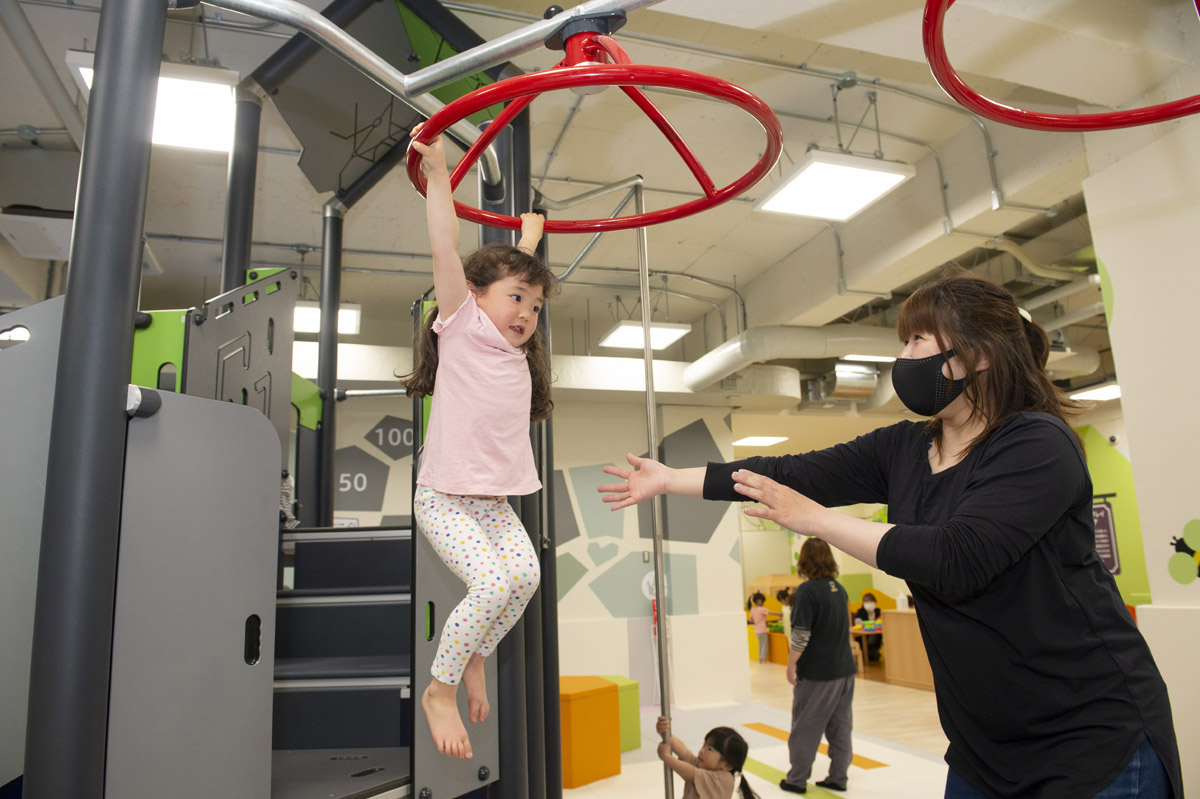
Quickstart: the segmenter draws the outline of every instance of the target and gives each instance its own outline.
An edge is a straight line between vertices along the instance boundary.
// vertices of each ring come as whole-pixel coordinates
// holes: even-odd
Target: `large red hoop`
[[[955,0],[927,0],[922,25],[922,36],[925,53],[932,72],[939,85],[955,100],[966,108],[992,120],[1028,129],[1054,131],[1093,131],[1129,127],[1176,119],[1200,111],[1200,95],[1184,99],[1133,110],[1090,114],[1054,114],[1033,112],[1005,105],[980,95],[960,79],[949,62],[944,43],[943,26],[945,13]],[[1195,1],[1200,11],[1200,0]]]
[[[451,175],[451,186],[455,189],[482,152],[514,116],[545,91],[597,85],[618,85],[649,117],[674,146],[700,184],[705,197],[667,208],[625,217],[577,220],[546,220],[546,232],[573,233],[622,230],[667,222],[697,213],[737,197],[771,171],[782,151],[782,131],[779,121],[767,104],[743,88],[718,78],[676,68],[626,63],[601,64],[561,67],[512,77],[473,91],[439,109],[422,127],[416,140],[427,144],[456,122],[484,108],[510,100],[514,100],[499,114],[462,158]],[[763,155],[748,173],[719,190],[674,128],[636,86],[654,86],[695,92],[721,99],[747,112],[762,125],[767,135]],[[520,230],[520,219],[455,202],[457,215],[483,225]],[[409,150],[407,165],[408,177],[423,196],[426,191],[426,180],[421,168],[422,156],[414,149]]]

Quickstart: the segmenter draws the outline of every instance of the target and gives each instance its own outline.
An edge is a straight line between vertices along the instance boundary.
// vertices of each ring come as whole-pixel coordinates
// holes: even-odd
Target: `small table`
[[[875,636],[881,637],[883,633],[882,627],[877,626],[873,629],[867,630],[860,627],[851,627],[851,637],[858,642],[862,653],[864,668],[868,660],[868,641],[870,637]]]

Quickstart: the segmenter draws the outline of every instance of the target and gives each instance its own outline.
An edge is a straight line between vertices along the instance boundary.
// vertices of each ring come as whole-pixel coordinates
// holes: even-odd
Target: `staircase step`
[[[293,544],[293,588],[298,589],[316,589],[398,584],[411,584],[410,556],[411,540],[407,534],[403,537],[341,538],[325,537],[314,539],[296,539]]]
[[[406,677],[390,678],[365,678],[342,680],[293,680],[277,682],[273,698],[272,748],[276,750],[319,749],[342,749],[409,746],[411,741],[413,703]]]
[[[411,646],[411,596],[407,593],[322,596],[293,596],[278,600],[276,612],[275,659],[389,656],[407,654]]]

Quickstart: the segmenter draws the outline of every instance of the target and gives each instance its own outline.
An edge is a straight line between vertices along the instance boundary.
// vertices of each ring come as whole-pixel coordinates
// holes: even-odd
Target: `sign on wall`
[[[1117,496],[1114,494],[1094,496],[1092,510],[1095,533],[1095,544],[1097,553],[1111,574],[1118,575],[1121,571],[1117,544],[1113,508],[1107,498]]]

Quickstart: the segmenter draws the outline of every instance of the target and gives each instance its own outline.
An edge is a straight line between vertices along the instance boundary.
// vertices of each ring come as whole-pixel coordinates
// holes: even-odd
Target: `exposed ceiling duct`
[[[894,328],[850,325],[830,325],[822,328],[781,326],[766,326],[749,329],[698,359],[684,370],[684,381],[692,391],[699,391],[752,363],[783,359],[818,359],[840,357],[853,354],[881,356],[895,356],[900,348]]]

